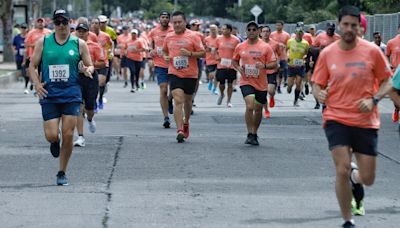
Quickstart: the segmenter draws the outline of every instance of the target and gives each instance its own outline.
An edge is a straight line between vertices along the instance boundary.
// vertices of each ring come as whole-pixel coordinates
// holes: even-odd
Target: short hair
[[[279,23],[283,26],[284,25],[284,21],[282,20],[277,20],[276,23],[278,24]]]
[[[358,19],[360,23],[361,21],[361,14],[359,8],[355,7],[357,6],[348,5],[341,8],[340,12],[339,10],[338,19],[339,23],[343,17],[346,16],[351,16],[359,18]]]
[[[184,13],[180,11],[175,11],[174,13],[173,11],[172,17],[177,16],[182,16],[182,17],[186,22],[186,18]]]
[[[225,23],[227,24],[222,25],[224,26],[231,31],[233,30],[233,28],[231,24]]]
[[[262,29],[264,28],[268,28],[269,31],[271,31],[271,29],[268,25],[264,25],[263,24]]]
[[[373,33],[373,36],[378,35],[379,35],[380,37],[381,33],[377,31]]]
[[[84,17],[79,17],[77,20],[77,24],[83,23],[88,24],[89,24],[89,22],[88,18]]]

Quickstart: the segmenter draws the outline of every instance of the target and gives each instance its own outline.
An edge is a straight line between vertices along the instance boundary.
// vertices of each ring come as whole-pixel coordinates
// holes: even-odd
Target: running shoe
[[[129,91],[132,93],[135,93],[135,90],[133,88]]]
[[[234,86],[233,91],[233,92],[237,92],[237,90]]]
[[[215,86],[212,90],[213,94],[218,95],[218,92],[216,87]]]
[[[352,202],[352,211],[354,215],[364,215],[365,213],[364,205],[363,201],[364,195],[364,189],[362,184],[357,183],[357,184],[352,181],[352,180],[350,175],[350,179],[352,186],[352,192],[354,200],[354,206]],[[358,169],[357,165],[353,162],[351,164],[351,173],[353,173],[353,171],[358,170]]]
[[[355,224],[351,221],[347,221],[341,226],[344,228],[355,228]]]
[[[309,95],[309,86],[307,82],[304,86],[305,88],[305,94],[308,95]]]
[[[67,186],[68,184],[68,180],[65,173],[66,172],[60,171],[57,174],[57,179],[56,181],[57,185],[62,186]]]
[[[95,133],[96,131],[96,123],[92,118],[92,121],[88,121],[88,128],[91,133]]]
[[[82,136],[78,136],[78,139],[75,141],[74,141],[73,145],[79,147],[85,147],[85,138]]]
[[[24,92],[24,94],[29,94],[29,90],[27,89],[25,89]]]
[[[280,94],[281,94],[281,89],[279,85],[277,88],[277,93]]]
[[[253,134],[253,136],[250,143],[252,144],[250,145],[258,146],[259,145],[258,138],[257,134]]]
[[[170,121],[169,117],[165,117],[164,119],[164,123],[163,124],[164,128],[170,128]]]
[[[275,101],[274,96],[270,96],[269,101],[269,107],[273,108],[275,105]]]
[[[103,103],[106,104],[107,104],[108,101],[106,97],[104,95],[103,98]]]
[[[251,144],[252,142],[253,134],[252,133],[248,133],[246,140],[245,139],[245,144]]]
[[[284,87],[288,86],[287,85],[287,82],[284,82]]]
[[[298,100],[295,100],[293,106],[295,107],[299,107],[300,106]]]
[[[60,153],[60,141],[56,141],[58,142],[52,142],[50,145],[50,151],[52,155],[54,158],[58,158]]]
[[[208,83],[208,90],[211,91],[213,86],[213,82],[212,84],[211,79]]]
[[[170,100],[168,100],[168,110],[169,114],[173,114],[173,103],[172,99]]]
[[[222,94],[218,97],[217,101],[217,105],[221,105],[224,97],[224,94]]]
[[[303,101],[304,101],[305,97],[305,96],[303,92],[302,91],[299,95],[299,99]]]
[[[353,198],[351,202],[351,210],[353,215],[360,216],[364,216],[365,214],[364,202],[362,199],[358,204],[358,206],[355,199]]]
[[[189,138],[190,133],[189,132],[189,123],[187,123],[183,125],[183,129],[184,135],[186,139]]]
[[[320,104],[318,103],[317,102],[314,108],[315,109],[320,109]]]
[[[231,102],[228,102],[227,105],[228,108],[232,108],[233,106]]]
[[[98,105],[98,108],[101,110],[105,109],[104,108],[104,104],[101,100]]]
[[[267,109],[264,110],[264,115],[265,119],[269,119],[271,115],[269,110]]]
[[[128,82],[126,81],[125,80],[123,88],[126,88],[128,86]]]
[[[184,133],[185,132],[181,129],[180,128],[177,132],[177,136],[176,138],[178,143],[183,143],[185,138]]]
[[[398,122],[399,120],[399,109],[395,108],[392,114],[392,121],[394,122]]]
[[[287,87],[287,93],[290,94],[292,90],[292,88],[291,87]]]

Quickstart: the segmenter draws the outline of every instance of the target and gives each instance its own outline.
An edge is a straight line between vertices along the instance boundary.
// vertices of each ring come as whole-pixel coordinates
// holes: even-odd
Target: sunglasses
[[[65,25],[66,25],[70,22],[67,20],[55,20],[54,23],[57,27],[58,26],[62,24]]]
[[[247,31],[249,32],[253,31],[257,31],[257,29],[256,28],[250,29],[252,28],[248,28]]]

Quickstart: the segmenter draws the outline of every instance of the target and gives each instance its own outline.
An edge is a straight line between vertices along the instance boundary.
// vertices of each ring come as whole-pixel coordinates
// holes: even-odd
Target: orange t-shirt
[[[162,26],[158,26],[153,29],[150,32],[148,36],[153,49],[155,50],[155,55],[153,55],[153,60],[156,67],[168,68],[168,64],[166,62],[163,57],[163,44],[164,40],[168,33],[172,32],[174,31],[171,25],[166,30],[162,30],[161,27]]]
[[[139,49],[143,49],[144,47],[143,41],[140,39],[138,38],[134,40],[130,39],[127,43],[126,42],[125,49],[127,53],[127,58],[128,58],[135,61],[139,61],[139,62],[143,61],[143,56],[142,52],[144,51],[138,51]]]
[[[323,47],[323,48],[328,46],[333,43],[337,40],[341,39],[341,37],[337,34],[332,35],[334,36],[328,36],[326,32],[324,32],[320,34],[316,37],[314,44],[313,42],[313,46],[318,47]]]
[[[99,34],[97,36],[98,44],[102,47],[103,53],[104,51],[105,56],[108,56],[108,54],[112,45],[112,41],[110,36],[106,33],[101,31],[99,31]],[[106,68],[107,66],[108,68],[109,64],[108,58],[106,62]]]
[[[310,44],[308,45],[312,45],[313,41],[313,38],[311,34],[309,33],[304,33],[303,38],[304,39]]]
[[[373,111],[369,113],[362,113],[359,109],[359,100],[371,98],[376,94],[379,87],[378,83],[385,79],[391,77],[392,73],[389,67],[388,61],[378,46],[371,43],[360,38],[358,38],[356,47],[348,51],[342,50],[339,46],[339,41],[337,41],[323,50],[319,56],[313,75],[312,81],[324,87],[329,85],[328,97],[324,103],[328,106],[323,113],[324,124],[328,120],[333,120],[349,126],[378,129],[380,126],[380,121],[377,107],[374,107]]]
[[[146,51],[146,50],[150,49],[149,48],[149,45],[147,37],[142,37],[142,35],[137,39],[141,40],[139,41],[142,42],[143,48],[146,49],[145,51],[140,52],[142,53],[141,54],[143,58],[147,58],[148,57],[147,53],[148,55],[148,51]]]
[[[257,69],[255,64],[258,61],[264,64],[273,62],[277,60],[273,50],[270,45],[259,39],[256,44],[249,44],[247,40],[237,46],[234,52],[233,60],[240,62],[242,68],[244,72],[241,76],[240,81],[241,86],[245,85],[249,85],[253,86],[256,90],[261,91],[267,91],[268,87],[266,76],[266,68]]]
[[[196,57],[186,56],[180,56],[180,49],[183,48],[191,52],[195,52],[204,51],[204,47],[198,35],[190,30],[186,29],[184,33],[180,34],[177,34],[174,32],[167,34],[163,46],[163,51],[169,54],[170,60],[168,70],[168,74],[172,74],[178,77],[183,78],[192,78],[197,79],[198,75],[198,65]]]
[[[26,53],[28,58],[31,58],[33,54],[34,50],[34,47],[37,41],[42,38],[46,35],[51,34],[52,32],[51,30],[44,28],[43,30],[35,29],[27,33],[25,40]]]
[[[100,45],[96,42],[94,42],[90,40],[89,40],[86,42],[89,49],[89,51],[91,58],[93,64],[94,64],[99,61],[102,60],[105,62],[107,61],[107,59]],[[98,69],[97,67],[96,69]]]
[[[398,35],[392,39],[388,41],[386,51],[386,55],[389,56],[391,65],[393,67],[394,71],[400,63],[400,35]]]
[[[219,63],[218,62],[216,59],[216,46],[217,38],[219,37],[215,37],[215,38],[210,35],[211,36],[206,37],[205,40],[205,45],[206,47],[211,49],[210,51],[206,51],[206,59],[205,57],[206,64],[207,66],[211,65],[215,65]]]
[[[276,41],[280,44],[281,51],[281,55],[279,56],[280,60],[286,60],[288,59],[286,51],[286,46],[287,42],[290,38],[290,34],[284,31],[280,32],[275,31],[271,33],[270,38],[275,40]]]
[[[220,58],[219,63],[218,61],[217,69],[222,69],[233,68],[232,63],[232,61],[235,49],[240,43],[240,39],[233,35],[232,35],[228,38],[224,36],[219,36],[217,39],[216,46],[218,54]]]
[[[129,34],[125,35],[126,34],[122,34],[117,37],[117,44],[114,50],[114,54],[118,56],[124,56],[124,51],[125,53],[124,47],[125,49],[125,44],[130,40],[131,36]]]
[[[275,56],[280,56],[280,52],[281,50],[278,42],[272,39],[269,39],[269,42],[265,42],[264,40],[264,42],[271,46],[271,47],[275,54]],[[278,67],[274,68],[276,69],[270,69],[266,71],[268,75],[269,74],[272,74],[278,71]]]
[[[93,41],[91,42],[96,42],[97,44],[98,40],[97,35],[94,33],[90,31],[89,30],[88,40]]]

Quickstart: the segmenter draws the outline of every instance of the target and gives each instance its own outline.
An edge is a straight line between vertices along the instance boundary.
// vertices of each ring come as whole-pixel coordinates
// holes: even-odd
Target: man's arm
[[[48,92],[44,88],[45,83],[41,83],[37,69],[39,64],[40,64],[42,56],[44,38],[40,38],[35,45],[34,51],[30,60],[29,70],[29,74],[32,82],[35,86],[35,90],[36,90],[40,99],[42,99],[46,97]]]

